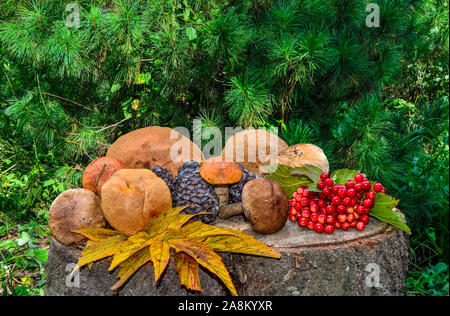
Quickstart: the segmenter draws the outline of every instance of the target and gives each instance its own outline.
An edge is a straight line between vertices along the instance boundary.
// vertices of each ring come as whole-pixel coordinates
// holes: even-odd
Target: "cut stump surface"
[[[259,296],[272,295],[402,295],[407,273],[408,238],[405,233],[373,218],[363,232],[352,230],[346,232],[338,231],[330,235],[316,233],[289,221],[282,230],[274,234],[263,235],[252,232],[249,225],[242,216],[236,216],[227,220],[217,220],[215,224],[247,231],[274,249],[281,253],[281,260],[238,254],[222,254],[222,258],[230,273],[239,295]],[[110,288],[117,280],[117,271],[108,273],[109,261],[95,262],[90,272],[87,267],[81,269],[78,279],[69,280],[68,276],[80,254],[80,249],[64,246],[53,240],[51,244],[47,266],[47,276],[46,295],[114,295]],[[200,268],[200,280],[204,293],[194,293],[180,286],[175,264],[171,261],[160,282],[155,284],[151,262],[141,268],[117,294],[122,295],[222,295],[228,294],[220,280]]]

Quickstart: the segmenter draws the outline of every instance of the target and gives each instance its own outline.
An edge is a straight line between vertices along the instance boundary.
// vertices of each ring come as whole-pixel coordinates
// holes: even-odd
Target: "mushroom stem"
[[[226,204],[221,206],[219,210],[218,216],[222,219],[226,219],[232,216],[243,214],[244,214],[244,211],[242,203],[235,203],[231,204]]]
[[[223,205],[228,204],[229,196],[229,187],[226,185],[216,185],[215,188],[215,192],[218,198],[219,202],[219,207],[221,207]]]

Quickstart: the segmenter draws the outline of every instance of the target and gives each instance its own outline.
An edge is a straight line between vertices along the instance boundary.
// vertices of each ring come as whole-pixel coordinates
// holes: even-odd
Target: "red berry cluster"
[[[359,173],[355,175],[353,179],[348,180],[345,185],[339,184],[335,185],[334,180],[329,177],[328,173],[321,173],[321,180],[317,182],[317,187],[322,192],[316,192],[309,190],[307,186],[301,186],[292,194],[293,198],[289,200],[290,205],[289,218],[292,221],[298,221],[299,226],[306,227],[319,233],[325,232],[329,234],[333,233],[337,228],[346,231],[351,228],[355,228],[360,231],[365,230],[365,225],[369,223],[369,213],[374,204],[375,197],[377,192],[385,193],[385,189],[382,184],[376,183],[372,186],[368,179]]]

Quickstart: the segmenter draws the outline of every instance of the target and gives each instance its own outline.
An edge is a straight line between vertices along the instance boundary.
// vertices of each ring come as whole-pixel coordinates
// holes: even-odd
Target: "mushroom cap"
[[[158,165],[167,169],[176,177],[178,169],[183,163],[191,160],[195,160],[199,162],[203,160],[203,154],[199,147],[188,138],[184,136],[180,133],[168,127],[152,126],[135,130],[120,137],[111,145],[107,152],[106,156],[115,158],[125,163],[126,167],[132,169],[150,169]]]
[[[151,171],[146,169],[121,169],[112,175],[102,188],[101,201],[101,205],[103,213],[108,223],[114,228],[129,235],[135,234],[143,229],[151,220],[172,207],[172,202],[170,190],[163,180]]]
[[[215,185],[225,185],[232,184],[237,182],[241,179],[242,175],[242,171],[237,163],[231,160],[225,159],[220,156],[216,157],[212,157],[203,162],[200,168],[200,174],[203,179],[210,184]]]
[[[278,163],[281,164],[287,165],[294,168],[297,167],[301,167],[307,165],[313,165],[319,168],[324,172],[329,172],[329,163],[322,149],[315,145],[311,144],[297,144],[286,148],[279,153],[278,158]]]
[[[89,228],[100,228],[105,226],[105,221],[100,206],[100,198],[92,191],[85,189],[78,188],[64,191],[55,199],[51,205],[49,212],[49,226],[53,236],[59,243],[68,246],[82,243],[86,237],[71,231]]]
[[[275,163],[280,151],[288,147],[287,143],[275,134],[263,129],[247,129],[233,135],[227,139],[226,143],[222,151],[222,156],[239,163],[246,169],[259,174],[263,171],[261,167],[266,165]],[[260,151],[259,146],[263,146]]]
[[[284,226],[288,217],[289,202],[287,196],[279,183],[273,180],[261,177],[247,182],[242,191],[242,204],[246,218],[249,220],[252,226],[253,230],[259,233],[273,233],[281,230]]]
[[[122,161],[111,157],[101,157],[94,160],[87,166],[83,175],[82,184],[83,188],[90,190],[99,195],[101,194],[101,189],[104,183],[117,171],[127,167]]]

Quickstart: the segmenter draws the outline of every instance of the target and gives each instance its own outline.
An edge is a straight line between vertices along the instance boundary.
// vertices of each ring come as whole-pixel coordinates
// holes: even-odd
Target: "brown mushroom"
[[[233,135],[227,140],[222,152],[222,156],[233,161],[240,163],[244,168],[256,173],[261,174],[263,166],[275,163],[279,152],[288,147],[288,145],[278,136],[264,129],[247,129]]]
[[[87,166],[83,175],[82,184],[83,188],[90,190],[99,195],[101,194],[101,189],[104,183],[117,171],[121,169],[126,168],[125,164],[119,160],[111,157],[101,157],[94,160]]]
[[[228,185],[238,182],[242,176],[242,171],[237,163],[230,160],[225,159],[219,156],[220,157],[213,157],[203,162],[200,168],[200,174],[203,179],[207,182],[215,187],[215,191],[218,197],[219,201],[219,206],[223,205],[228,203],[229,197],[229,189]]]
[[[282,229],[286,222],[288,215],[288,211],[289,205],[287,196],[279,183],[273,180],[261,177],[247,182],[242,191],[242,203],[238,203],[223,205],[219,211],[219,217],[225,219],[231,216],[242,214],[248,219],[254,231],[261,233],[273,233]]]
[[[100,206],[100,199],[94,192],[84,189],[72,189],[62,192],[53,202],[49,211],[49,226],[52,234],[55,239],[62,244],[68,246],[82,243],[86,239],[81,235],[71,231],[78,230],[88,228],[100,228],[105,226],[105,221]]]
[[[297,167],[301,167],[307,165],[313,165],[319,168],[324,172],[329,172],[329,163],[322,149],[312,144],[297,144],[289,147],[279,152],[278,159],[279,164],[287,165],[294,168]]]
[[[152,171],[145,169],[122,169],[113,174],[103,186],[101,194],[101,205],[103,213],[107,221],[113,228],[130,235],[134,234],[142,230],[151,220],[172,207],[171,193],[164,181],[158,177]]]
[[[203,154],[199,147],[188,138],[184,136],[180,133],[168,127],[152,126],[135,130],[120,137],[111,145],[107,152],[106,156],[115,158],[125,163],[126,167],[132,169],[150,169],[158,165],[167,169],[173,176],[177,176],[178,168],[185,162],[192,160],[200,162],[203,160]]]

